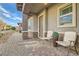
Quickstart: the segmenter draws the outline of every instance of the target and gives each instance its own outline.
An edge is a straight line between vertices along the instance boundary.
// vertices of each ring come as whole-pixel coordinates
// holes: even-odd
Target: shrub
[[[16,30],[16,28],[14,27],[11,28],[12,30]]]

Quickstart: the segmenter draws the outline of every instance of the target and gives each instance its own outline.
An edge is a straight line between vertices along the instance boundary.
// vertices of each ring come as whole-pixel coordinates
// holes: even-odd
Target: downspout
[[[22,14],[24,12],[25,4],[24,2],[22,8]]]

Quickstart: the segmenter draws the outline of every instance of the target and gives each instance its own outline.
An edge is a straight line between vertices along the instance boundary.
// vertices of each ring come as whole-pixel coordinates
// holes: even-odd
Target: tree
[[[12,26],[10,25],[5,25],[4,29],[9,30],[10,30]]]
[[[15,27],[11,27],[12,30],[16,30],[16,28]]]

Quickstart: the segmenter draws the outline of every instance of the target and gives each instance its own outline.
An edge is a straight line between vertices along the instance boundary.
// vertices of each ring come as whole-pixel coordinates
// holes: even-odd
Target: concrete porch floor
[[[49,41],[42,40],[36,39],[31,39],[23,40],[22,37],[22,33],[19,33],[17,32],[15,33],[11,36],[9,38],[7,42],[3,44],[0,44],[0,55],[3,56],[66,56],[68,51],[69,50],[65,48],[60,46],[58,47],[53,47],[52,43],[51,45]],[[70,50],[69,56],[76,56],[76,53],[74,51]]]

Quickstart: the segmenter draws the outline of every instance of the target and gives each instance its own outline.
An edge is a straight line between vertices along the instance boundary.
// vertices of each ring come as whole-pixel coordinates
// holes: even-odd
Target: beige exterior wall
[[[38,20],[37,15],[32,16],[34,17],[33,20],[33,24],[34,22],[33,26],[34,26],[33,30],[34,32],[38,32]]]
[[[46,17],[45,21],[46,23],[45,28],[46,26],[46,31],[56,31],[60,32],[71,31],[75,31],[79,32],[79,15],[78,17],[79,13],[79,4],[76,4],[77,10],[77,16],[75,17],[77,17],[76,21],[78,22],[76,24],[78,25],[75,27],[57,27],[57,10],[59,6],[64,5],[62,4],[56,4],[54,5],[53,5],[46,10]],[[33,32],[38,32],[38,16],[36,15],[31,16],[33,17],[33,24],[34,28],[33,26]],[[27,30],[28,26],[26,29],[24,26],[25,30]],[[37,35],[39,33],[33,33]],[[42,13],[42,12],[41,11],[41,13]],[[24,22],[25,22],[25,21],[24,20]],[[27,24],[27,21],[26,22]]]
[[[79,22],[78,18],[79,19],[78,15],[79,15],[78,11],[79,13],[78,9],[79,10],[78,6],[79,8],[79,4],[77,4],[77,20],[76,18],[77,22],[77,26],[75,27],[57,27],[57,10],[59,6],[64,5],[62,4],[56,4],[54,5],[53,5],[46,10],[45,9],[46,13],[46,19],[45,20],[46,24],[45,22],[46,26],[45,24],[45,30],[48,31],[56,31],[60,32],[71,31],[75,31],[79,32],[79,27],[78,24],[79,26],[78,20]],[[34,26],[33,24],[34,28],[34,32],[38,32],[38,18],[37,17],[42,13],[44,12],[40,12],[38,16],[37,15],[33,15],[33,20]]]
[[[79,2],[77,5],[77,13],[76,11],[77,15],[77,17],[76,15],[77,19],[77,31],[79,34]]]
[[[31,32],[38,32],[38,19],[37,15],[35,15],[31,16],[28,20],[28,23],[31,21],[32,22],[31,27],[30,31],[31,29]],[[28,26],[29,26],[30,25],[28,25]],[[29,29],[28,30],[29,32]]]
[[[57,27],[57,10],[59,6],[64,5],[62,4],[57,4],[55,5],[54,5],[49,8],[48,9],[47,14],[48,12],[48,30],[53,31],[63,32],[68,31],[76,31],[76,27]]]

